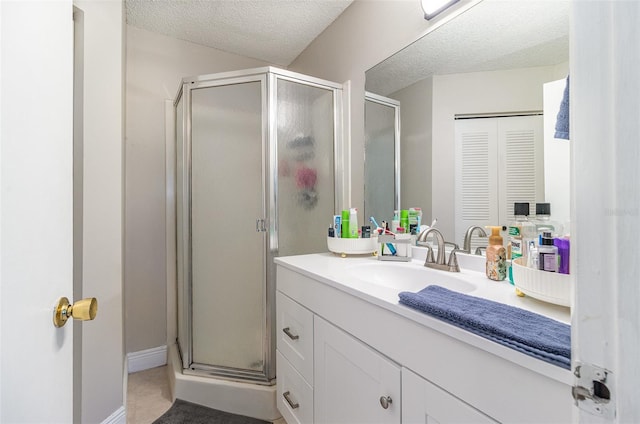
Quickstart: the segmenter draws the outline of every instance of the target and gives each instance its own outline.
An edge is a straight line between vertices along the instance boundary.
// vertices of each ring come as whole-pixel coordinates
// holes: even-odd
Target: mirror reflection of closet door
[[[400,103],[395,100],[367,92],[365,96],[365,152],[364,175],[364,212],[363,217],[364,225],[368,225],[368,218],[374,216],[379,224],[383,221],[391,222],[394,210],[400,209]]]
[[[490,225],[507,225],[514,220],[514,202],[526,202],[530,204],[530,215],[535,215],[535,203],[544,200],[543,162],[542,150],[543,146],[543,121],[540,113],[527,116],[482,117],[474,118],[456,118],[455,127],[455,242],[462,243],[467,228],[473,225],[483,226]],[[472,243],[472,250],[477,246]]]

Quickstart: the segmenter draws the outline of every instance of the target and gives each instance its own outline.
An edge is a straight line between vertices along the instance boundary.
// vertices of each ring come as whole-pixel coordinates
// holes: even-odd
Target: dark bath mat
[[[153,424],[270,424],[270,422],[217,410],[178,399],[176,399],[171,408],[155,421]]]

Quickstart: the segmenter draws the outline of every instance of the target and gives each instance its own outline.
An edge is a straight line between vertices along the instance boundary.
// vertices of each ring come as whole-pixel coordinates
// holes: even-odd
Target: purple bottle
[[[560,262],[558,270],[559,273],[568,274],[570,273],[570,239],[566,238],[554,238],[554,244],[558,249],[558,254],[560,258]]]

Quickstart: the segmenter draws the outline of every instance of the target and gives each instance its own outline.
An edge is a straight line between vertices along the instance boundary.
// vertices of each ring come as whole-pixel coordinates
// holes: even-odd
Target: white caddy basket
[[[327,237],[327,244],[329,251],[339,254],[343,257],[350,255],[373,254],[377,249],[377,237],[365,238],[345,238]]]
[[[525,294],[534,298],[550,303],[570,307],[572,302],[572,285],[573,287],[572,277],[568,274],[543,271],[531,268],[521,265],[521,257],[512,262],[512,273],[515,287]]]

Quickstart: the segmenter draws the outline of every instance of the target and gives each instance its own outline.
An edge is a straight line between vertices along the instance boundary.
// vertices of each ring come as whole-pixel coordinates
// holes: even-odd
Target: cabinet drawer
[[[278,372],[277,379],[277,408],[288,424],[302,423],[309,424],[313,423],[313,389],[308,385],[304,379],[281,353],[277,350],[276,359],[276,364]]]
[[[277,348],[280,352],[311,386],[313,384],[313,316],[312,312],[303,307],[280,292],[277,292],[276,301]]]

